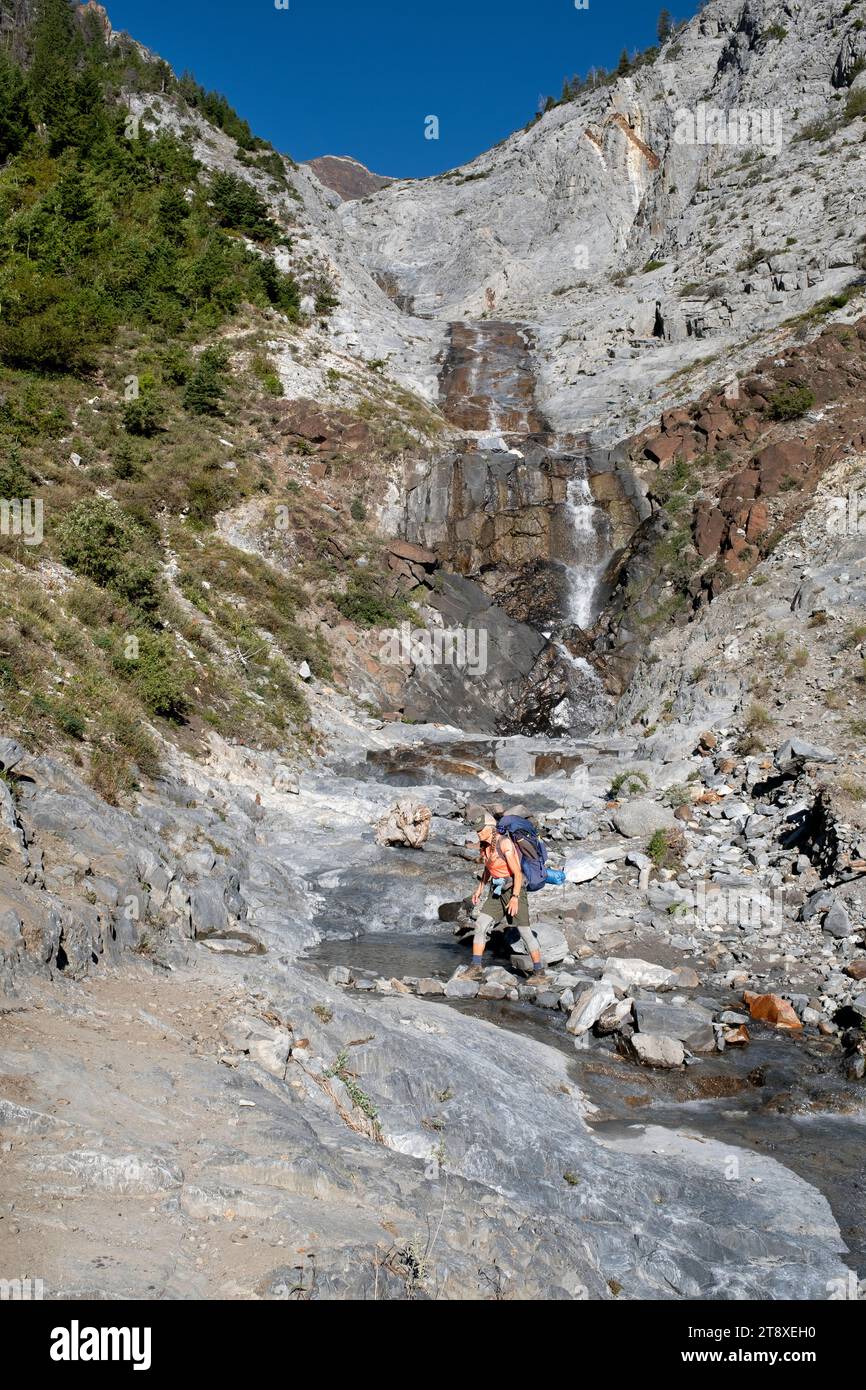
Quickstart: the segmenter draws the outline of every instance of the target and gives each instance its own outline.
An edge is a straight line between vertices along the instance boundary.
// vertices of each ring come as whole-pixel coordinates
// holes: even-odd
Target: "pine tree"
[[[659,43],[663,44],[671,34],[673,29],[673,21],[670,12],[664,7],[659,14],[657,25],[657,38]]]
[[[631,62],[626,48],[624,48],[621,53],[616,71],[618,76],[627,75],[631,69]]]
[[[33,58],[30,71],[31,104],[35,118],[45,124],[61,146],[74,113],[75,66],[81,50],[69,0],[40,0],[33,32]]]
[[[17,65],[0,49],[0,161],[5,161],[8,157],[21,149],[32,127],[28,112],[27,87],[23,75]]]

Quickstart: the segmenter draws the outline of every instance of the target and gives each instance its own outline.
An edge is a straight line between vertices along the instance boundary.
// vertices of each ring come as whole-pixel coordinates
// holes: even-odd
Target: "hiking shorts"
[[[491,891],[481,907],[479,917],[483,916],[489,919],[492,927],[502,925],[513,925],[517,927],[528,927],[530,921],[529,916],[527,890],[523,885],[518,900],[518,909],[515,917],[509,917],[506,911],[506,907],[512,896],[512,891],[511,887],[506,887],[500,895],[496,895]]]
[[[506,888],[501,895],[489,894],[476,919],[473,946],[473,956],[477,957],[483,954],[490,934],[496,928],[516,928],[530,958],[535,961],[540,959],[540,945],[530,925],[527,893],[524,885],[518,899],[518,910],[514,917],[509,917],[505,909],[512,895],[510,888]]]

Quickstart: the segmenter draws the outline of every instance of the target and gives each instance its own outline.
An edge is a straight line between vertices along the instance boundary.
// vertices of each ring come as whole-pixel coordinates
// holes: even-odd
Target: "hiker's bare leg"
[[[521,938],[531,959],[534,971],[540,971],[542,967],[540,947],[537,937],[531,927],[515,922]]]
[[[482,959],[489,936],[495,924],[494,919],[482,911],[476,919],[473,941],[473,965],[480,964]]]
[[[542,969],[541,953],[538,940],[530,925],[528,905],[525,887],[520,893],[518,910],[514,917],[509,919],[510,923],[515,926],[528,953],[533,967],[533,973],[540,973]]]

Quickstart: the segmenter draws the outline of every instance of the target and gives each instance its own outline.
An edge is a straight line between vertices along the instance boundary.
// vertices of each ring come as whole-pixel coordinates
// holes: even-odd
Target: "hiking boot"
[[[474,963],[462,972],[460,978],[471,981],[481,981],[483,978],[483,966],[479,963]]]

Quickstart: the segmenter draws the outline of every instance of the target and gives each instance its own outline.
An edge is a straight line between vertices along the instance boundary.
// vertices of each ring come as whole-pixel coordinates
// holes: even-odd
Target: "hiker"
[[[498,833],[495,819],[486,813],[475,825],[483,868],[481,880],[472,897],[473,908],[478,907],[488,883],[491,887],[487,898],[475,919],[472,965],[467,973],[469,978],[480,978],[482,958],[489,935],[495,926],[503,924],[516,926],[530,956],[534,975],[542,975],[543,967],[538,940],[530,926],[527,892],[519,852],[511,839]]]

